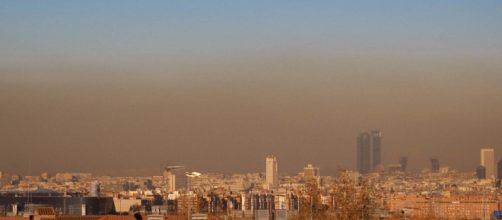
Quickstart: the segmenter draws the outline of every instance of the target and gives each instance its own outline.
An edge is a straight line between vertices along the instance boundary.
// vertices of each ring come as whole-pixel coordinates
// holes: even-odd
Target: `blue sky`
[[[1,1],[0,6],[0,54],[4,64],[22,64],[26,62],[46,59],[55,61],[76,60],[92,62],[96,59],[124,62],[166,56],[205,57],[246,54],[254,56],[265,56],[278,53],[286,53],[292,50],[308,51],[312,54],[337,51],[344,52],[430,52],[452,55],[479,53],[499,54],[502,47],[502,3],[498,1],[152,1],[146,2],[134,1]]]

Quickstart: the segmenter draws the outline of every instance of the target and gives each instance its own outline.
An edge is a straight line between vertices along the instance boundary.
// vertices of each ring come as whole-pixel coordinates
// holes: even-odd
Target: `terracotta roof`
[[[167,215],[169,216],[165,216],[165,220],[186,220],[187,218],[187,216],[185,215]],[[208,215],[208,220],[219,220],[221,219],[216,216],[210,215]],[[246,219],[245,217],[244,219]]]
[[[12,216],[0,216],[0,220],[25,220],[29,219],[29,217],[25,217],[17,216],[16,217]]]
[[[57,215],[56,220],[98,220],[102,218],[104,216],[81,216],[74,215],[70,216],[58,216]]]
[[[55,212],[53,208],[51,207],[40,207],[35,209],[35,213],[39,215],[51,215],[51,216],[55,215]]]
[[[108,215],[104,216],[101,217],[104,217],[99,220],[135,220],[135,217],[132,215]],[[142,219],[145,220],[147,219],[145,215],[142,215]]]

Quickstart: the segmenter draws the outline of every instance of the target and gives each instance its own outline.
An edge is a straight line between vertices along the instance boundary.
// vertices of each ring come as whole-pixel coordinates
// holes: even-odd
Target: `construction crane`
[[[172,166],[166,166],[164,169],[165,171],[170,172],[176,170],[185,168],[185,166],[179,165],[174,165]]]

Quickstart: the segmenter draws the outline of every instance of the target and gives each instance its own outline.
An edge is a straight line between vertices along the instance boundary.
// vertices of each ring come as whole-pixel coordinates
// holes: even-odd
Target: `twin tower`
[[[360,173],[364,174],[372,171],[376,169],[381,165],[381,145],[382,135],[380,130],[376,130],[369,132],[363,132],[358,135],[357,140],[357,168]]]

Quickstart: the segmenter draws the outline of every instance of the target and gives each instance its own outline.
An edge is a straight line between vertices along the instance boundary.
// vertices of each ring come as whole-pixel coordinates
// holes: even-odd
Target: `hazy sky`
[[[197,171],[255,172],[264,170],[264,156],[274,153],[278,158],[280,172],[297,173],[307,162],[320,166],[323,174],[334,174],[338,167],[355,168],[356,136],[362,130],[381,129],[383,134],[383,161],[388,164],[397,162],[401,155],[409,156],[409,165],[414,171],[429,167],[428,157],[437,156],[442,164],[465,171],[474,170],[479,163],[479,149],[486,146],[495,148],[498,159],[502,154],[502,1],[332,1],[123,1],[44,1],[0,0],[0,171],[24,173],[46,171],[90,171],[102,174],[157,174],[165,164],[184,164]]]

